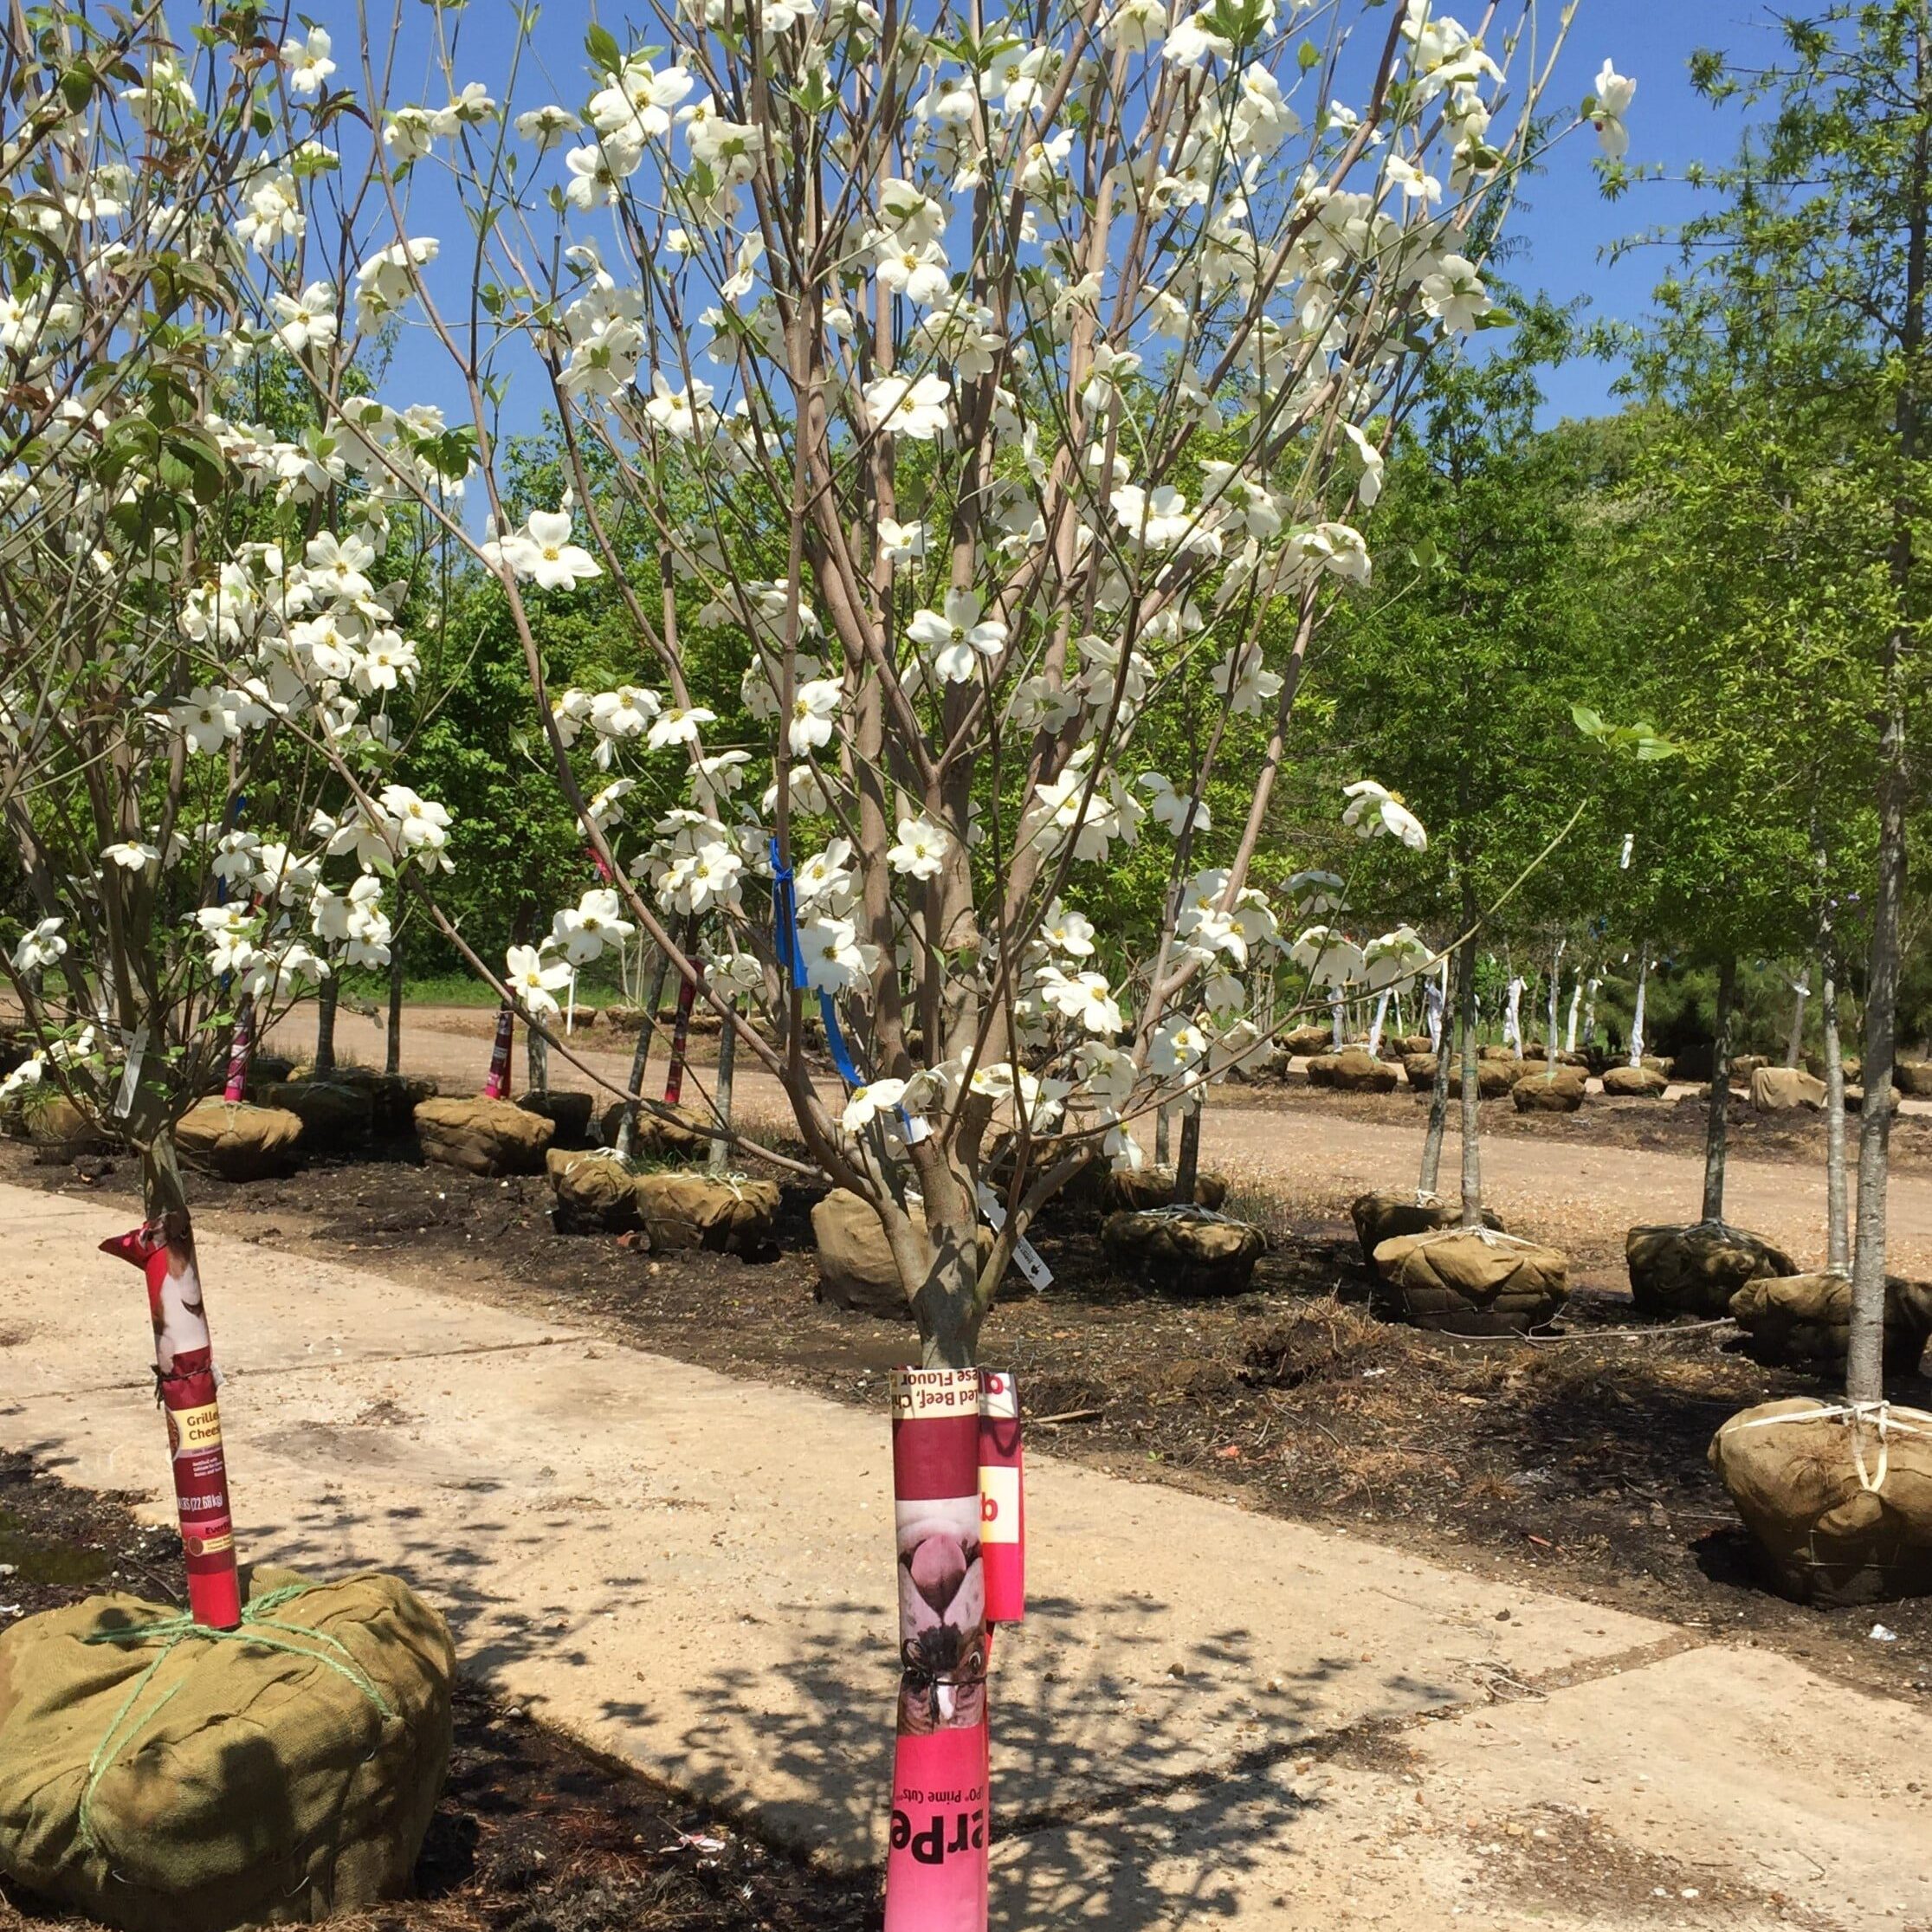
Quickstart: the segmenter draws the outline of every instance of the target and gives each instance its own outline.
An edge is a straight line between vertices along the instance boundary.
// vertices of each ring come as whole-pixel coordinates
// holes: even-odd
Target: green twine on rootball
[[[357,1664],[340,1641],[323,1630],[273,1618],[270,1613],[313,1586],[306,1582],[283,1586],[252,1599],[242,1608],[241,1626],[222,1631],[200,1624],[186,1612],[148,1624],[94,1632],[81,1639],[86,1644],[162,1643],[161,1651],[135,1678],[89,1761],[87,1780],[77,1808],[79,1837],[92,1851],[107,1855],[93,1827],[92,1803],[97,1787],[120,1751],[152,1724],[186,1680],[178,1680],[122,1735],[122,1728],[166,1659],[188,1641],[235,1642],[300,1657],[330,1669],[352,1684],[386,1722],[396,1715],[375,1682]],[[323,1648],[313,1649],[291,1638],[307,1638]]]

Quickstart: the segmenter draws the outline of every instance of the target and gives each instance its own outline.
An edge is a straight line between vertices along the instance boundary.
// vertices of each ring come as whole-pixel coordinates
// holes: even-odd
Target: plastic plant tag
[[[987,1922],[988,1752],[985,1606],[979,1485],[980,1378],[977,1370],[895,1370],[892,1380],[895,1510],[901,1671],[898,1704],[884,1918],[885,1932],[983,1932]]]
[[[1016,1381],[1008,1371],[980,1370],[979,1446],[982,1559],[985,1578],[986,1621],[989,1625],[1020,1622],[1024,1615],[1024,1502],[1020,1414]]]
[[[166,1416],[178,1510],[184,1553],[190,1612],[197,1622],[216,1629],[234,1629],[241,1622],[241,1603],[209,1326],[206,1321],[192,1241],[184,1216],[175,1234],[154,1222],[100,1244],[101,1250],[142,1268],[146,1282],[160,1403]]]
[[[1020,1237],[1014,1244],[1012,1257],[1025,1280],[1037,1290],[1043,1290],[1052,1284],[1054,1277],[1047,1263],[1024,1237]],[[1005,1208],[988,1185],[983,1181],[978,1184],[977,1200],[981,1213],[996,1232],[1004,1227],[1006,1218]]]

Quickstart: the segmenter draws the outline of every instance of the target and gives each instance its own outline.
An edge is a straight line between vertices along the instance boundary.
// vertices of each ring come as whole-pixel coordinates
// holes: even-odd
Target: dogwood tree
[[[436,481],[421,468],[403,486],[387,413],[365,405],[352,435],[307,404],[310,381],[340,396],[337,313],[312,287],[255,312],[247,262],[300,242],[307,222],[298,178],[326,166],[323,150],[280,142],[282,74],[263,60],[257,16],[242,8],[174,42],[152,15],[101,41],[75,16],[40,38],[9,41],[8,100],[22,112],[0,154],[0,586],[7,640],[0,684],[0,806],[21,885],[0,958],[36,1051],[7,1087],[59,1089],[91,1121],[141,1147],[151,1217],[183,1211],[172,1124],[218,1077],[235,1020],[251,1007],[257,1028],[339,963],[386,963],[397,869],[437,863],[448,814],[399,782],[394,759],[419,660],[398,624],[417,505]]]
[[[785,1092],[814,1162],[876,1209],[934,1366],[966,1366],[1012,1244],[1040,1203],[1092,1155],[1135,1165],[1150,1109],[1183,1106],[1262,1042],[1246,975],[1293,934],[1251,880],[1308,645],[1334,602],[1368,581],[1383,448],[1425,355],[1502,320],[1483,271],[1531,145],[1595,123],[1614,149],[1630,91],[1612,69],[1574,115],[1550,117],[1542,97],[1569,13],[1514,0],[1468,29],[1435,7],[1220,0],[1195,10],[1127,0],[1006,10],[832,0],[708,0],[657,14],[647,42],[591,29],[586,104],[515,97],[533,16],[501,77],[467,69],[452,9],[436,13],[436,97],[387,100],[372,62],[360,83],[380,139],[359,193],[329,190],[355,257],[328,295],[342,338],[401,327],[405,379],[433,344],[469,404],[485,527],[446,520],[495,579],[523,643],[534,710],[606,889]],[[621,598],[636,630],[636,673],[608,688],[554,688],[532,613],[594,580]],[[555,502],[513,496],[497,431],[505,397],[534,379],[555,418],[567,482]],[[1162,841],[1170,886],[1153,941],[1129,958],[1104,953],[1095,927],[1119,854]],[[1139,753],[1194,665],[1210,665],[1218,707],[1180,769]],[[1401,801],[1376,787],[1334,802],[1369,830],[1412,836]],[[1210,779],[1234,759],[1250,783],[1238,822],[1208,824]],[[293,300],[301,269],[264,254],[263,300]],[[824,1029],[843,1091],[811,1071],[807,1020]],[[435,236],[419,211],[454,194],[468,219]],[[740,671],[736,690],[700,676],[721,640]],[[988,1257],[975,1238],[987,1185],[1004,1213]],[[736,700],[755,729],[727,740],[715,728]],[[363,47],[391,45],[396,23],[364,18]],[[283,53],[296,87],[313,39]],[[352,426],[363,405],[323,397]]]

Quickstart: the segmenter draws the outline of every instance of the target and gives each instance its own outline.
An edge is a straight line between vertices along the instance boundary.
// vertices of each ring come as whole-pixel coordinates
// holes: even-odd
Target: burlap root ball
[[[1840,1406],[1800,1397],[1764,1404],[1733,1417],[1717,1431],[1708,1457],[1739,1510],[1767,1583],[1783,1595],[1818,1605],[1854,1605],[1932,1592],[1932,1414],[1893,1405],[1887,1412],[1884,1439],[1875,1418],[1845,1414]]]
[[[1732,1297],[1728,1312],[1746,1333],[1753,1358],[1774,1366],[1813,1368],[1841,1375],[1848,1360],[1851,1297],[1850,1280],[1842,1276],[1819,1273],[1760,1276],[1748,1283]],[[1887,1373],[1909,1374],[1916,1369],[1932,1331],[1932,1288],[1889,1276],[1884,1285],[1884,1366]]]
[[[486,1177],[540,1172],[555,1131],[552,1121],[504,1099],[451,1097],[427,1100],[416,1108],[415,1123],[425,1160]]]
[[[231,1181],[243,1182],[291,1173],[299,1162],[298,1147],[305,1130],[300,1116],[288,1110],[214,1098],[200,1101],[177,1121],[174,1134],[182,1160]]]
[[[1586,1096],[1585,1076],[1581,1069],[1560,1064],[1554,1075],[1544,1069],[1519,1079],[1511,1089],[1514,1104],[1518,1113],[1568,1114],[1580,1110]]]
[[[590,1143],[591,1121],[597,1097],[586,1090],[558,1089],[540,1092],[533,1089],[516,1095],[516,1105],[551,1121],[553,1130],[552,1147],[581,1148]]]
[[[711,1115],[690,1105],[680,1105],[658,1112],[643,1105],[638,1108],[631,1151],[635,1159],[644,1160],[704,1158],[708,1155],[714,1124]],[[616,1147],[621,1131],[625,1103],[620,1101],[604,1108],[598,1123],[598,1134],[605,1147]]]
[[[1787,1112],[1802,1109],[1818,1110],[1823,1107],[1825,1097],[1825,1082],[1800,1069],[1760,1065],[1749,1076],[1750,1098],[1754,1109],[1763,1112]]]
[[[1418,1200],[1416,1194],[1376,1190],[1357,1197],[1351,1205],[1351,1215],[1364,1261],[1371,1274],[1380,1277],[1374,1253],[1382,1243],[1396,1237],[1457,1225],[1461,1218],[1461,1202],[1438,1199]],[[1502,1231],[1504,1224],[1493,1209],[1483,1209],[1483,1223],[1492,1230]]]
[[[878,1215],[868,1203],[850,1190],[834,1189],[811,1210],[819,1281],[817,1298],[839,1307],[899,1320],[911,1319],[913,1313]],[[908,1212],[915,1231],[930,1252],[922,1207],[915,1199],[908,1200]],[[990,1257],[993,1237],[983,1224],[977,1232],[981,1263]]]
[[[1632,1227],[1626,1235],[1626,1260],[1633,1301],[1638,1312],[1658,1317],[1687,1315],[1716,1320],[1728,1314],[1738,1289],[1761,1276],[1789,1276],[1797,1272],[1796,1264],[1785,1252],[1761,1237],[1720,1222],[1703,1222],[1688,1225],[1664,1224]]]
[[[1109,1263],[1126,1276],[1152,1290],[1194,1296],[1224,1296],[1244,1291],[1266,1244],[1258,1229],[1205,1210],[1169,1209],[1114,1212],[1102,1225],[1102,1246]]]
[[[1555,1250],[1510,1237],[1488,1238],[1475,1231],[1400,1236],[1382,1242],[1373,1252],[1377,1272],[1399,1295],[1405,1318],[1418,1327],[1456,1334],[1483,1335],[1525,1332],[1545,1324],[1559,1312],[1567,1296],[1566,1258]]]
[[[1603,1090],[1606,1096],[1613,1098],[1661,1099],[1665,1095],[1669,1083],[1666,1076],[1652,1065],[1645,1064],[1637,1067],[1625,1065],[1613,1066],[1606,1069],[1602,1077]]]
[[[1291,1056],[1302,1058],[1328,1053],[1333,1049],[1334,1031],[1330,1025],[1312,1024],[1291,1029],[1281,1037],[1281,1042]]]
[[[32,1093],[23,1112],[26,1134],[34,1148],[34,1160],[39,1165],[61,1165],[86,1154],[103,1151],[112,1143],[68,1098],[55,1091]]]
[[[1400,1076],[1397,1067],[1369,1054],[1364,1046],[1350,1046],[1339,1052],[1317,1055],[1308,1062],[1308,1076],[1311,1085],[1339,1091],[1383,1094],[1393,1091]]]
[[[564,1150],[552,1147],[546,1151],[545,1164],[553,1196],[552,1224],[558,1232],[566,1234],[614,1234],[634,1229],[639,1224],[636,1193],[636,1176],[630,1166],[605,1150]]]
[[[374,1096],[369,1086],[352,1080],[321,1076],[264,1083],[252,1092],[254,1100],[262,1107],[286,1109],[301,1120],[305,1150],[312,1153],[328,1152],[357,1153],[366,1147],[373,1129]]]
[[[444,1620],[394,1577],[371,1574],[311,1586],[292,1573],[260,1567],[245,1575],[249,1620],[233,1638],[200,1634],[173,1610],[117,1592],[21,1620],[0,1635],[0,1872],[39,1896],[133,1932],[222,1932],[240,1923],[307,1922],[404,1894],[440,1790],[450,1749],[454,1651]]]
[[[684,1172],[661,1172],[638,1174],[634,1184],[636,1210],[654,1253],[698,1249],[749,1257],[770,1244],[781,1201],[775,1182]]]

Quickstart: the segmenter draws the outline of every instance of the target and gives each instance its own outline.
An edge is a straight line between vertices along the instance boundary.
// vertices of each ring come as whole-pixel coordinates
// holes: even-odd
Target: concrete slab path
[[[1030,1460],[1031,1614],[995,1667],[998,1925],[1391,1925],[1932,1927],[1932,1878],[1922,1857],[1932,1725],[1910,1707],[1858,1695],[1780,1657],[1714,1644],[1667,1625],[1480,1578],[1354,1537],[1255,1516],[1231,1505],[1035,1456]],[[446,1612],[469,1669],[540,1715],[841,1866],[876,1857],[894,1674],[887,1423],[809,1396],[727,1379],[463,1297],[223,1237],[202,1242],[239,1535],[247,1554],[320,1570],[394,1567]],[[80,1483],[138,1492],[145,1515],[168,1520],[139,1279],[94,1246],[125,1222],[112,1208],[0,1186],[13,1288],[0,1311],[0,1438]]]

